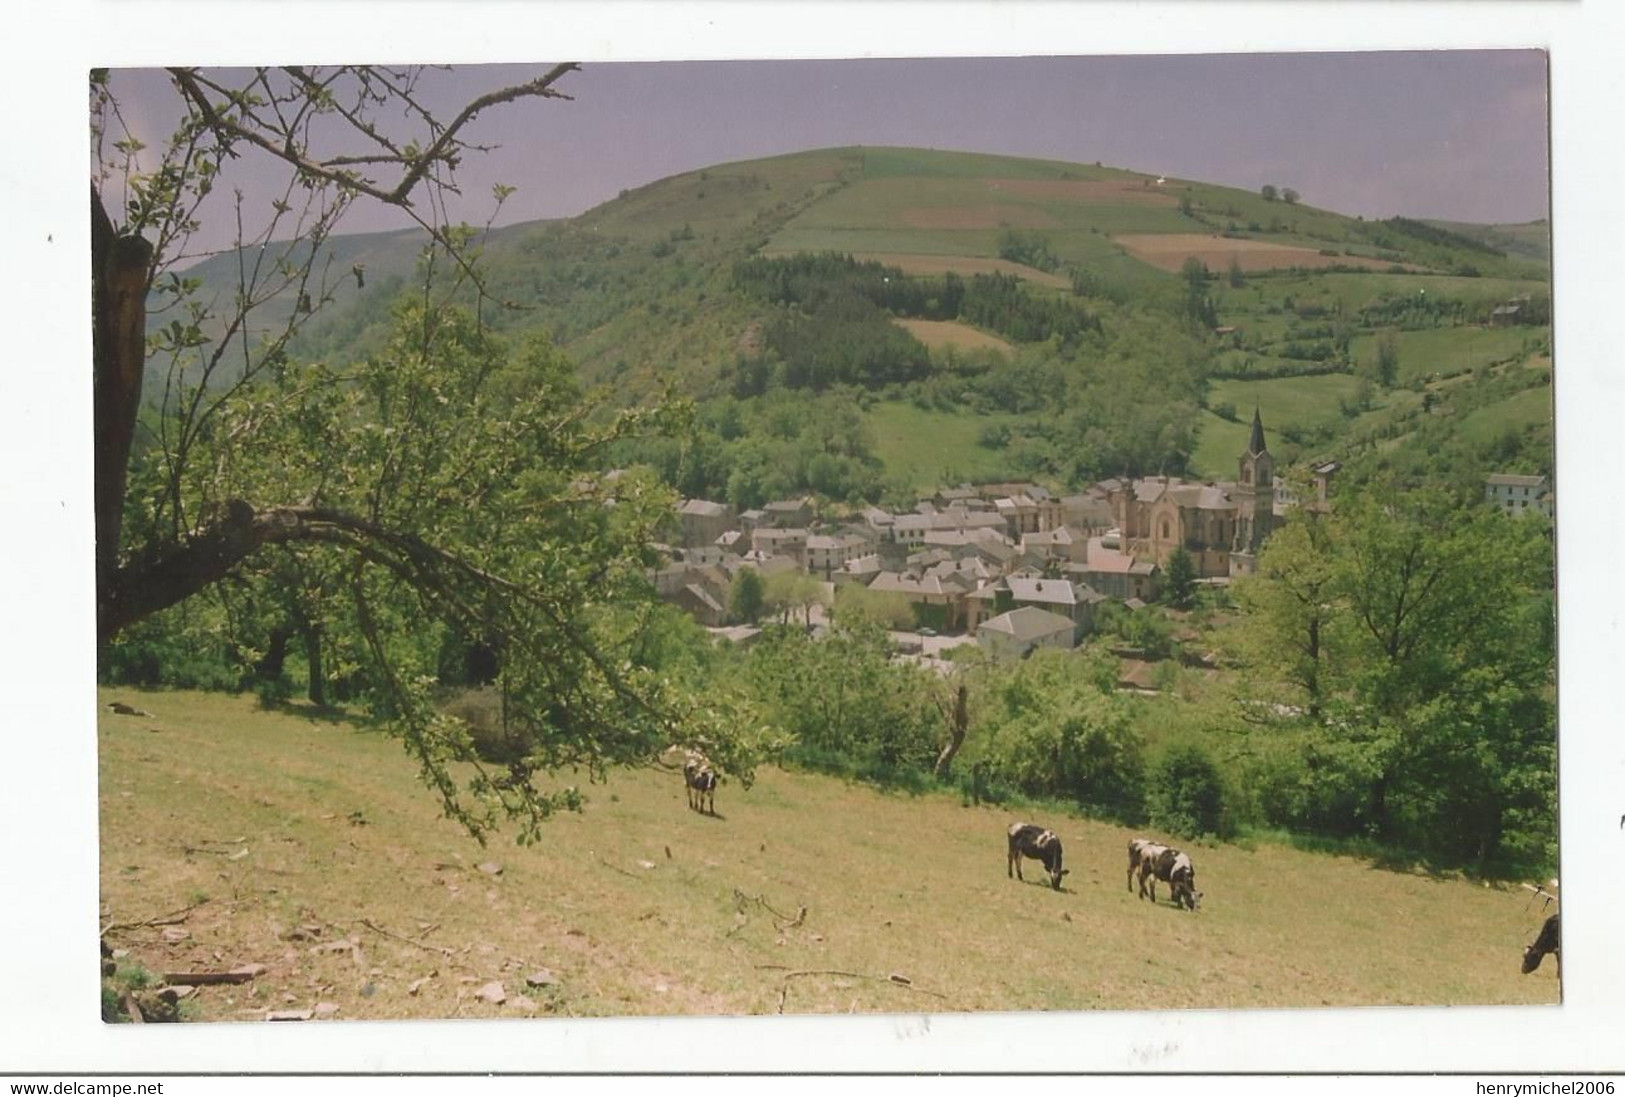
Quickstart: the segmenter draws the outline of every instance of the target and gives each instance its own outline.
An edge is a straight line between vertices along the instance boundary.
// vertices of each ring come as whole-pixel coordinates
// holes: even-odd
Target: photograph
[[[1561,1006],[1557,492],[1552,208],[1550,54],[1539,48],[1298,52],[90,68],[88,255],[94,418],[95,773],[100,1017],[106,1025],[709,1017]]]

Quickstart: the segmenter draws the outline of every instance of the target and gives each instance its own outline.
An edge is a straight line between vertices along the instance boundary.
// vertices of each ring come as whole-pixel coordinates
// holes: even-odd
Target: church
[[[1277,525],[1274,459],[1267,450],[1260,414],[1255,408],[1247,450],[1239,457],[1238,478],[1235,482],[1194,482],[1164,476],[1106,483],[1107,497],[1121,534],[1120,551],[1142,561],[1150,561],[1165,569],[1174,550],[1182,546],[1191,558],[1199,578],[1246,576],[1256,572],[1258,552]]]

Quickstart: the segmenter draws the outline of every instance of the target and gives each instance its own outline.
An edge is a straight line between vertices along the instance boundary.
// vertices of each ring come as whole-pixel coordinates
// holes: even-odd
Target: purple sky
[[[904,145],[1001,153],[1109,165],[1253,188],[1268,183],[1296,188],[1308,204],[1369,217],[1400,215],[1484,222],[1522,222],[1547,216],[1548,188],[1546,55],[1538,50],[822,61],[591,63],[559,84],[574,102],[527,101],[495,108],[479,119],[469,137],[502,148],[470,159],[458,175],[470,205],[457,213],[473,222],[486,219],[493,181],[518,186],[500,222],[575,215],[627,188],[710,164],[836,145]],[[429,97],[447,113],[475,94],[537,75],[545,66],[474,65],[441,76]],[[129,85],[151,101],[134,115],[162,119],[170,92],[157,74],[142,74]],[[345,223],[345,232],[396,226],[373,210],[358,210]]]

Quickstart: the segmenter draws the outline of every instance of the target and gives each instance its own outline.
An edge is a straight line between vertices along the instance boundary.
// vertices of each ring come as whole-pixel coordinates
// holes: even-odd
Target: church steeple
[[[1259,410],[1255,405],[1255,412],[1252,423],[1250,439],[1248,449],[1248,456],[1256,456],[1266,452],[1263,429]]]
[[[1239,457],[1239,477],[1234,496],[1237,505],[1235,536],[1232,549],[1232,574],[1250,574],[1254,559],[1274,527],[1274,472],[1273,457],[1268,453],[1259,409],[1255,406],[1247,452]]]

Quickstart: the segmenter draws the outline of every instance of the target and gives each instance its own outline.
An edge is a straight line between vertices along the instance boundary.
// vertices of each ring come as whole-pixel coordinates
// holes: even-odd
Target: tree
[[[1281,199],[1288,204],[1296,204],[1300,199],[1299,192],[1291,188],[1284,188],[1280,193]]]
[[[1272,184],[1266,184],[1261,187],[1261,196],[1266,201],[1272,202],[1278,200],[1278,189]]]
[[[1392,388],[1397,381],[1400,362],[1400,356],[1397,335],[1391,331],[1386,331],[1377,338],[1376,353],[1376,374],[1378,382],[1385,388]]]
[[[764,607],[764,595],[765,585],[759,570],[753,567],[746,567],[739,570],[730,586],[729,607],[730,616],[737,620],[753,624],[758,620]]]
[[[1295,800],[1297,822],[1339,834],[1359,833],[1491,867],[1514,859],[1525,866],[1546,863],[1555,838],[1555,729],[1553,708],[1552,551],[1545,523],[1508,521],[1474,498],[1461,505],[1437,490],[1400,491],[1389,485],[1374,485],[1339,497],[1331,515],[1305,513],[1274,534],[1260,559],[1260,573],[1239,586],[1253,641],[1247,656],[1261,685],[1272,678],[1295,689],[1308,705],[1303,720],[1270,721],[1298,725],[1300,769],[1283,784],[1261,790],[1261,800]],[[1257,711],[1269,711],[1273,695],[1253,693]]]
[[[916,665],[893,661],[885,633],[875,625],[838,623],[831,635],[816,640],[799,629],[771,628],[751,653],[747,674],[762,712],[795,741],[798,756],[805,762],[834,768],[877,765],[887,770],[906,769],[927,772],[939,753],[940,729],[933,700],[936,678]]]
[[[1203,261],[1193,256],[1186,259],[1182,267],[1181,272],[1186,284],[1185,314],[1192,322],[1211,328],[1218,322],[1215,307],[1207,291],[1210,272]]]
[[[1179,546],[1170,554],[1166,575],[1166,593],[1169,604],[1179,609],[1189,609],[1194,602],[1196,573],[1195,565],[1189,553],[1183,546]]]
[[[479,151],[462,134],[483,110],[525,99],[568,99],[556,86],[578,66],[561,63],[529,82],[478,96],[445,122],[424,108],[427,69],[167,69],[179,122],[161,148],[147,148],[124,128],[116,77],[92,73],[91,102],[96,155],[91,184],[98,636],[105,651],[135,626],[240,581],[286,585],[290,553],[333,578],[322,634],[370,666],[369,698],[393,723],[447,812],[479,836],[504,817],[518,820],[525,841],[555,807],[580,802],[574,788],[542,793],[529,782],[533,772],[567,764],[590,770],[644,758],[677,738],[708,740],[714,761],[748,779],[755,754],[719,696],[702,703],[631,660],[648,563],[645,545],[671,508],[670,495],[644,476],[609,483],[596,475],[607,447],[628,436],[682,426],[681,406],[615,412],[577,389],[570,364],[542,340],[513,348],[490,335],[474,230],[444,215],[459,161]],[[420,284],[383,353],[346,371],[290,359],[289,340],[355,271],[333,272],[325,245],[351,208],[369,201],[404,211],[426,234]],[[464,726],[437,707],[435,677],[446,637],[493,652],[501,691],[524,735],[525,757],[503,781],[484,772]],[[181,270],[206,219],[236,223],[237,284],[211,300]],[[284,186],[265,212],[225,197],[239,160],[243,170],[284,172]],[[148,331],[149,314],[168,321]]]
[[[1269,673],[1299,692],[1291,701],[1304,704],[1311,719],[1319,718],[1329,684],[1330,636],[1338,592],[1333,567],[1332,548],[1324,515],[1300,509],[1293,519],[1271,536],[1260,555],[1257,574],[1238,582],[1236,596],[1247,613],[1246,663],[1268,668]]]

